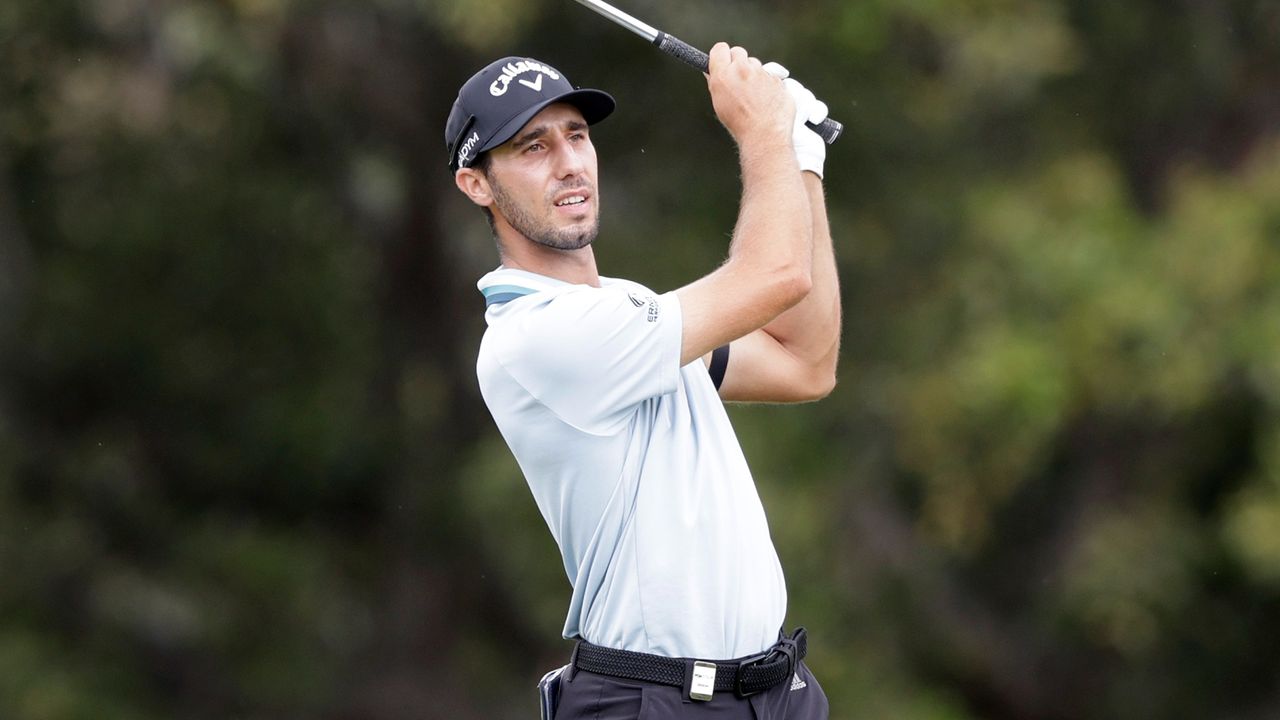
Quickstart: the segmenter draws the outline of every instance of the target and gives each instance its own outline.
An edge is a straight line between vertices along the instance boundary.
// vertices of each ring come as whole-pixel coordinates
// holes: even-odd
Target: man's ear
[[[479,171],[473,168],[468,167],[457,170],[455,174],[455,183],[459,190],[464,194],[474,203],[483,207],[489,207],[493,202],[492,191],[487,177]]]

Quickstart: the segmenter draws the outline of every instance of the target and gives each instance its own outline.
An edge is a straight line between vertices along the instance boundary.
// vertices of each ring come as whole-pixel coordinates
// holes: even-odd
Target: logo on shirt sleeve
[[[647,321],[653,323],[658,321],[660,313],[660,307],[655,297],[651,296],[643,296],[631,291],[628,295],[628,299],[636,308],[647,307]]]

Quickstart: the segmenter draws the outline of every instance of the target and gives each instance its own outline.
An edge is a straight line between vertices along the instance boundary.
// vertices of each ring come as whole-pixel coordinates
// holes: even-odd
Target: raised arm
[[[684,314],[683,362],[730,343],[728,365],[720,390],[722,398],[733,401],[798,402],[823,398],[835,386],[841,323],[839,287],[821,176],[826,146],[803,122],[808,119],[820,122],[827,109],[801,86],[787,79],[790,103],[778,102],[762,107],[755,102],[757,96],[776,98],[781,82],[770,83],[759,77],[762,67],[739,48],[713,47],[709,84],[717,114],[738,142],[743,176],[743,197],[728,260],[717,271],[678,291]],[[777,122],[784,113],[787,117],[786,131],[779,139]]]
[[[682,306],[683,328],[681,364],[703,357],[716,348],[754,333],[803,300],[812,286],[812,210],[792,147],[794,103],[781,80],[765,71],[760,62],[748,56],[744,49],[719,43],[710,50],[708,84],[715,112],[738,144],[743,186],[739,215],[727,261],[710,274],[676,291]]]
[[[720,389],[721,397],[728,401],[801,402],[823,398],[835,387],[841,324],[841,306],[838,279],[821,178],[815,173],[807,171],[802,173],[812,217],[812,290],[804,299],[758,330],[731,343],[728,365]]]

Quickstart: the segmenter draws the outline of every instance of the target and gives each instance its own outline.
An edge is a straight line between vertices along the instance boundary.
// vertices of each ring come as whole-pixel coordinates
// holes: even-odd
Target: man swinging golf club
[[[710,51],[708,86],[714,111],[738,145],[743,192],[727,261],[690,285],[660,295],[632,281],[600,276],[592,250],[599,226],[602,192],[590,127],[614,111],[614,98],[598,90],[576,89],[558,69],[531,58],[503,57],[465,82],[447,120],[445,139],[457,188],[486,212],[498,244],[501,265],[478,281],[488,309],[476,368],[483,397],[522,471],[558,546],[573,592],[563,635],[578,640],[568,666],[544,680],[544,712],[559,718],[693,717],[826,719],[827,699],[805,663],[806,631],[783,632],[787,590],[762,506],[722,401],[802,402],[822,398],[834,388],[840,325],[838,286],[822,188],[825,143],[804,124],[823,120],[827,108],[776,64],[763,65],[744,50],[719,43]]]

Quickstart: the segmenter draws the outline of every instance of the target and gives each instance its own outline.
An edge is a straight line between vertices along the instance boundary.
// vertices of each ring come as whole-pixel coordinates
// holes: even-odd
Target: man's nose
[[[560,177],[566,177],[582,173],[585,167],[584,159],[579,148],[570,143],[559,143],[557,151],[557,170]]]

